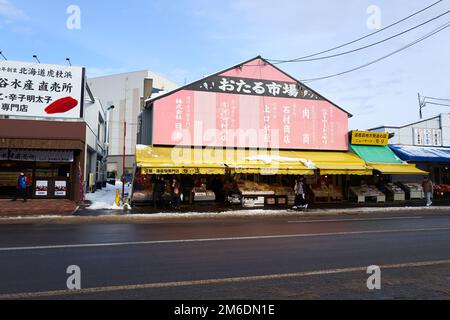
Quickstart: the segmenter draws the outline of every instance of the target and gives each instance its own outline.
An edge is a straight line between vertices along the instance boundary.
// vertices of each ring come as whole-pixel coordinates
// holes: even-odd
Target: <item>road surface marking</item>
[[[87,248],[106,247],[131,246],[146,245],[169,244],[207,242],[232,241],[260,240],[275,239],[303,238],[314,237],[337,236],[355,235],[374,234],[399,233],[429,232],[450,231],[450,227],[446,228],[432,228],[410,229],[373,230],[367,231],[342,232],[328,233],[302,234],[275,235],[265,236],[232,237],[226,238],[185,239],[183,240],[158,240],[150,241],[132,242],[110,243],[84,244],[61,245],[41,246],[19,247],[0,248],[0,252],[23,251],[41,250],[62,249]]]
[[[288,223],[314,223],[319,222],[317,223],[326,222],[342,222],[363,221],[375,221],[392,220],[396,220],[417,219],[424,219],[424,217],[419,216],[421,217],[395,217],[375,218],[360,218],[340,219],[333,219],[313,220],[306,220],[292,221],[288,221]]]
[[[0,294],[0,300],[13,300],[22,299],[43,298],[67,296],[93,294],[126,291],[149,289],[172,288],[179,287],[194,286],[217,285],[233,283],[259,281],[275,280],[313,276],[328,275],[359,272],[366,273],[368,267],[351,267],[349,268],[333,269],[292,273],[278,274],[225,278],[185,281],[152,283],[132,285],[128,285],[101,287],[89,288],[77,290],[62,290],[6,294]],[[450,260],[438,260],[436,261],[412,262],[406,263],[383,265],[378,266],[383,270],[392,269],[425,267],[450,264]]]

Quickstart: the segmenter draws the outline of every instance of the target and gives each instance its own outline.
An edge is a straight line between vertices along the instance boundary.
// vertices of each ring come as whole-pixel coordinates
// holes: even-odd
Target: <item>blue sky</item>
[[[32,54],[37,54],[42,62],[63,64],[68,56],[75,65],[87,66],[90,77],[121,72],[149,69],[179,83],[190,82],[258,55],[275,59],[291,59],[332,47],[374,31],[367,27],[368,7],[373,4],[380,8],[381,28],[434,2],[430,0],[392,1],[382,0],[303,1],[299,0],[224,0],[220,1],[200,0],[130,0],[126,1],[0,0],[0,50],[11,60],[32,61]],[[450,27],[434,37],[393,57],[362,70],[337,78],[309,83],[311,87],[353,114],[350,124],[351,129],[365,129],[383,124],[398,125],[419,119],[417,92],[430,96],[450,98]],[[328,60],[281,65],[280,67],[298,79],[306,79],[336,73],[368,62],[395,50],[427,33],[450,20],[450,14],[436,21],[394,40],[354,54]],[[398,26],[359,43],[364,45],[404,30],[450,9],[449,0],[444,0],[441,4]],[[74,4],[81,8],[81,30],[69,30],[66,26],[68,6]],[[428,106],[424,113],[427,117],[443,112],[450,112],[450,107]]]

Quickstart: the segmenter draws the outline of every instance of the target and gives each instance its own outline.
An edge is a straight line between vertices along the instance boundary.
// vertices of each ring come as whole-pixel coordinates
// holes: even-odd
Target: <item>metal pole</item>
[[[125,173],[126,167],[125,163],[126,159],[126,133],[127,129],[126,114],[127,101],[128,85],[128,77],[126,78],[125,87],[125,94],[124,115],[124,129],[123,140],[124,138],[123,145],[123,153],[122,182],[122,203],[124,206],[125,202]]]
[[[420,95],[420,93],[418,93],[419,107],[419,115],[421,120],[423,118],[422,114],[422,110],[423,106]]]
[[[122,180],[122,203],[125,204],[124,199],[125,201],[125,170],[126,164],[125,166],[126,156],[126,130],[127,126],[126,124],[126,120],[124,120],[124,132],[123,139],[124,137],[123,150],[123,166],[122,171],[123,169]]]

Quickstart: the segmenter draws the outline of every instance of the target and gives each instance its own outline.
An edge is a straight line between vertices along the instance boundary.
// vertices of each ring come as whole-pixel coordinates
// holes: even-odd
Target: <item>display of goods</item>
[[[242,191],[240,192],[255,191],[263,191],[261,192],[273,191],[273,189],[269,184],[253,182],[251,181],[241,181],[238,183],[239,189]]]
[[[445,184],[441,184],[439,185],[435,185],[434,188],[434,192],[441,193],[450,193],[450,185]]]
[[[421,185],[417,183],[404,183],[403,185],[409,189],[411,191],[415,191],[419,192],[423,191],[423,189]]]
[[[381,193],[375,186],[371,186],[367,185],[366,186],[362,186],[358,188],[355,188],[355,189],[359,194],[364,195],[367,197],[373,196],[377,196],[381,195]]]
[[[404,193],[404,191],[398,186],[392,183],[387,183],[386,186],[387,189],[394,193]]]
[[[272,189],[275,193],[275,195],[289,195],[294,194],[294,192],[293,188],[289,187],[281,186],[274,185],[273,187],[272,185]]]

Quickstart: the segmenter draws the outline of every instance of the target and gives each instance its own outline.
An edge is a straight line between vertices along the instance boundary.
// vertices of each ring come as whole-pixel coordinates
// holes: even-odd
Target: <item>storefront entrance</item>
[[[72,163],[31,162],[19,161],[0,161],[0,198],[13,198],[17,192],[17,179],[21,172],[24,172],[29,179],[30,183],[27,192],[29,198],[54,199],[69,199],[71,188],[71,177]]]

